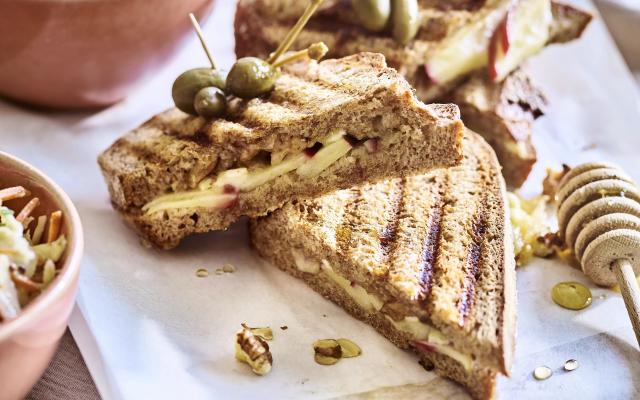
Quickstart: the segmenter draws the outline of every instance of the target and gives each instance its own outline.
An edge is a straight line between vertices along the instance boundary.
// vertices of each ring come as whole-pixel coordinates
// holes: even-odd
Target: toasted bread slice
[[[509,374],[514,354],[516,299],[515,286],[515,266],[504,183],[495,154],[485,141],[470,131],[465,138],[465,158],[460,166],[411,177],[391,180],[336,192],[316,199],[289,203],[268,216],[251,221],[251,241],[258,253],[285,271],[305,281],[315,290],[341,306],[352,315],[370,324],[401,348],[415,350],[426,365],[435,368],[435,372],[461,382],[475,398],[491,398],[497,373]]]
[[[540,104],[544,103],[541,91],[531,84],[525,73],[517,70],[500,82],[492,81],[483,63],[445,82],[440,82],[427,70],[428,62],[433,55],[469,27],[478,26],[490,33],[498,31],[505,14],[520,2],[507,0],[420,1],[422,26],[416,38],[407,46],[398,45],[387,33],[373,34],[357,26],[347,1],[328,0],[323,3],[323,7],[311,21],[295,45],[302,47],[321,40],[328,44],[331,56],[337,57],[360,51],[374,51],[385,54],[390,65],[402,73],[416,90],[418,97],[423,101],[449,102],[453,99],[461,108],[463,121],[487,140],[494,148],[502,165],[508,186],[518,187],[524,182],[536,160],[536,156],[531,137],[532,122],[540,113]],[[292,19],[301,13],[305,5],[305,1],[293,2],[282,0],[239,0],[236,16],[236,52],[238,56],[268,54],[285,35]],[[552,1],[550,7],[552,20],[549,26],[547,44],[566,42],[580,37],[592,18],[591,14],[568,5]],[[484,43],[466,44],[490,47],[489,33],[479,36]],[[471,92],[480,93],[488,103],[478,103],[479,97],[469,98]],[[504,99],[517,101],[505,104]]]
[[[416,99],[410,86],[395,70],[387,67],[382,54],[363,53],[335,60],[304,62],[285,67],[270,95],[248,101],[233,100],[227,119],[206,120],[188,115],[174,109],[158,115],[117,141],[98,158],[108,186],[113,203],[147,240],[162,248],[174,247],[186,236],[193,233],[224,229],[241,216],[257,217],[277,208],[288,200],[311,197],[364,182],[384,179],[392,174],[400,176],[458,164],[462,157],[463,126],[456,105],[425,105]]]
[[[329,46],[329,57],[340,57],[364,51],[378,52],[385,55],[388,63],[406,77],[410,84],[418,89],[421,100],[429,102],[436,100],[474,72],[487,68],[488,57],[478,57],[477,61],[469,61],[467,68],[457,68],[455,63],[464,61],[456,59],[450,61],[459,73],[446,79],[433,76],[434,72],[425,67],[435,57],[454,57],[456,55],[439,51],[453,46],[460,55],[468,47],[477,47],[479,52],[488,53],[492,37],[501,37],[492,33],[499,32],[506,15],[517,13],[519,4],[527,1],[515,0],[421,1],[420,6],[421,27],[415,39],[405,46],[396,42],[388,32],[372,33],[360,27],[348,1],[325,0],[317,13],[309,22],[294,44],[295,48],[304,48],[315,42],[323,41]],[[250,55],[267,56],[283,39],[292,23],[304,11],[307,1],[271,0],[239,0],[235,18],[236,53],[238,57]],[[543,24],[548,27],[544,44],[562,43],[578,38],[591,20],[591,14],[568,5],[548,0],[547,13],[523,15],[523,19],[537,17],[530,24]],[[474,35],[473,27],[477,28],[478,35]],[[463,36],[467,42],[459,41]],[[542,3],[546,0],[534,0]]]
[[[462,117],[467,127],[477,132],[481,132],[483,137],[493,148],[503,168],[502,172],[508,186],[519,187],[524,183],[537,159],[531,136],[533,121],[544,114],[547,103],[545,96],[531,81],[526,69],[520,68],[509,75],[503,82],[491,84],[485,74],[479,73],[475,74],[444,97],[460,107]]]

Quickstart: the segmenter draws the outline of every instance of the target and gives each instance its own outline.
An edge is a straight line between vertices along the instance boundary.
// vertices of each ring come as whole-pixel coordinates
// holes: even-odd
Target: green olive
[[[220,89],[216,87],[208,87],[202,89],[196,94],[193,106],[197,113],[199,115],[205,118],[213,118],[222,116],[225,113],[227,104],[225,93]]]
[[[382,31],[386,26],[391,13],[391,0],[351,0],[352,7],[360,24],[366,29],[375,32]]]
[[[227,89],[229,93],[241,98],[247,99],[258,97],[269,92],[274,88],[276,79],[278,75],[277,70],[264,60],[254,57],[245,57],[237,60],[229,72],[227,79]]]
[[[197,115],[194,105],[194,100],[196,95],[201,89],[214,86],[224,91],[226,84],[226,76],[225,72],[217,69],[205,68],[195,68],[183,72],[174,82],[172,88],[172,96],[176,107],[182,111],[193,115]]]
[[[391,10],[392,35],[394,39],[403,45],[408,44],[416,35],[420,27],[420,20],[418,0],[391,0],[392,12]]]
[[[573,310],[580,310],[589,306],[592,302],[592,295],[589,288],[577,282],[562,282],[555,285],[552,289],[551,296],[553,301],[557,304],[565,308]]]

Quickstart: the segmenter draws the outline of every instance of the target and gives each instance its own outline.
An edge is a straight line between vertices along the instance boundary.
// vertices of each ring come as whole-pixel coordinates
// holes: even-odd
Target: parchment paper
[[[360,323],[298,281],[259,260],[249,249],[244,222],[229,230],[188,239],[177,251],[163,252],[144,248],[112,209],[95,158],[120,135],[171,105],[170,87],[174,77],[187,68],[206,65],[206,60],[194,36],[176,59],[121,103],[97,113],[62,114],[30,111],[7,102],[0,102],[0,147],[42,168],[68,192],[81,212],[86,235],[86,249],[76,310],[70,326],[104,399],[299,398],[327,398],[347,395],[356,398],[467,398],[461,388],[422,369],[411,354],[398,349],[368,326]],[[627,399],[640,396],[640,355],[619,294],[592,286],[577,270],[557,262],[538,259],[518,271],[518,302],[519,324],[516,364],[511,378],[499,381],[501,399],[575,398]],[[596,20],[580,42],[549,48],[531,62],[533,74],[549,96],[549,114],[536,123],[535,136],[540,159],[523,192],[530,195],[539,192],[545,166],[592,160],[614,160],[638,180],[640,100],[633,81],[601,22]],[[233,337],[241,322],[275,328],[273,373],[259,379],[233,357]],[[220,0],[204,29],[219,63],[229,67],[233,60],[232,1]],[[323,337],[348,337],[363,347],[362,357],[344,360],[329,368],[313,362],[311,342]],[[566,311],[551,303],[549,289],[561,280],[577,280],[593,288],[594,305],[581,312]],[[547,365],[556,371],[551,380],[536,382],[530,374],[537,365]],[[571,374],[560,371],[565,360],[577,358],[582,366]],[[215,269],[228,262],[238,267],[234,274],[215,275]],[[206,278],[195,277],[197,268],[208,268],[212,274]],[[580,5],[593,10],[591,3],[580,1]]]

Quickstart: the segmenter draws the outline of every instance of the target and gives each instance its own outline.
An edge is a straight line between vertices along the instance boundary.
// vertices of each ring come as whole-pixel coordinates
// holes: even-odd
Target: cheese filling
[[[427,352],[432,351],[451,357],[460,363],[468,371],[472,369],[473,363],[472,357],[452,347],[442,332],[431,326],[421,321],[416,316],[408,316],[400,321],[396,321],[386,314],[385,316],[397,330],[410,334],[413,339],[414,345],[418,350]],[[368,292],[360,285],[353,283],[336,272],[331,266],[327,260],[323,260],[319,263],[303,255],[300,251],[293,249],[292,254],[296,266],[300,271],[312,274],[324,274],[347,293],[362,309],[368,313],[380,312],[385,303],[379,297]]]
[[[216,179],[207,178],[200,182],[197,189],[189,191],[179,192],[160,196],[143,206],[142,210],[149,214],[170,209],[199,208],[210,208],[223,209],[234,205],[237,200],[239,193],[250,191],[264,184],[293,171],[302,178],[312,178],[318,175],[341,158],[348,154],[355,145],[355,139],[342,130],[337,130],[328,136],[321,144],[317,144],[296,155],[286,155],[282,153],[272,153],[272,164],[266,167],[248,168],[236,168],[219,173]],[[377,139],[369,139],[365,144],[373,141],[377,142]]]

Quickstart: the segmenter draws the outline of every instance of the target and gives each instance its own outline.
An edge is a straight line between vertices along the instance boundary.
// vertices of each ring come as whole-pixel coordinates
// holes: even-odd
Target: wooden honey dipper
[[[580,263],[583,271],[592,281],[599,285],[610,287],[618,283],[637,339],[640,346],[640,291],[636,277],[640,272],[640,189],[636,183],[618,167],[607,163],[586,163],[571,169],[560,181],[556,194],[558,205],[558,222],[560,235]]]

